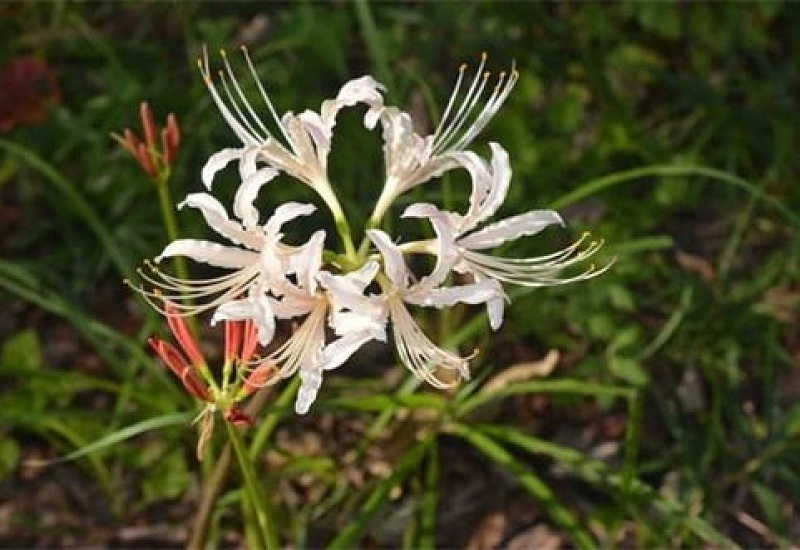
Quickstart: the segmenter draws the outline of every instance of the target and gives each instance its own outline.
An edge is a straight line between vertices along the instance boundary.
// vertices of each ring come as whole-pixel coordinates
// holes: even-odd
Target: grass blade
[[[551,204],[550,208],[557,210],[602,191],[620,184],[651,176],[697,176],[710,178],[744,190],[757,199],[771,206],[793,224],[800,227],[800,216],[780,201],[766,194],[762,189],[739,177],[723,171],[703,166],[681,165],[653,165],[615,173],[586,182]]]
[[[640,503],[651,503],[660,513],[678,518],[689,530],[702,539],[723,548],[732,548],[736,546],[704,520],[691,514],[681,503],[663,496],[657,491],[637,478],[630,479],[626,473],[621,474],[613,471],[604,462],[587,456],[576,450],[551,443],[524,433],[518,429],[510,426],[493,426],[481,425],[473,428],[487,436],[516,446],[530,453],[549,456],[561,465],[567,467],[588,482],[601,486],[608,486],[621,490],[623,498],[636,500],[636,503],[628,502],[629,507],[640,508]]]
[[[479,406],[494,400],[501,399],[509,396],[530,393],[571,394],[593,396],[602,396],[629,399],[633,390],[626,388],[571,379],[558,379],[556,380],[534,380],[509,386],[490,392],[480,392],[464,400],[458,407],[458,415],[466,414]]]
[[[60,458],[43,462],[43,464],[50,464],[74,460],[81,457],[88,455],[115,445],[123,441],[150,431],[166,427],[190,422],[194,415],[194,412],[182,412],[178,413],[172,413],[148,419],[134,424],[111,433],[96,441],[90,444],[80,448]]]
[[[518,460],[499,443],[489,436],[477,430],[459,424],[449,425],[449,431],[465,440],[501,467],[513,475],[516,479],[542,506],[555,523],[568,532],[577,546],[581,548],[593,548],[597,546],[588,532],[580,526],[576,517],[556,496],[549,486],[542,481],[529,467]]]

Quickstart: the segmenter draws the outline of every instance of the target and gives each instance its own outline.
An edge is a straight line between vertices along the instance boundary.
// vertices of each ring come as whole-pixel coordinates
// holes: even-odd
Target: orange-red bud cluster
[[[143,102],[140,106],[140,115],[144,136],[144,141],[130,128],[126,128],[121,135],[114,134],[114,138],[129,152],[134,156],[141,167],[150,178],[155,179],[174,164],[180,142],[180,129],[175,115],[171,113],[167,116],[165,128],[158,129],[152,110],[147,103]],[[160,132],[160,147],[157,141],[157,137]]]
[[[224,403],[224,417],[227,421],[240,426],[253,424],[252,419],[238,408],[235,403],[246,397],[256,389],[262,387],[273,373],[272,365],[261,365],[248,375],[237,394],[222,396],[214,394],[207,382],[203,380],[203,375],[208,376],[207,365],[199,344],[190,329],[185,319],[174,305],[165,300],[164,309],[170,330],[178,344],[178,347],[157,337],[152,337],[147,341],[160,358],[181,381],[188,393],[196,398],[209,403]],[[236,321],[226,320],[224,324],[225,334],[224,360],[226,365],[242,367],[254,358],[258,342],[257,328],[252,321]]]

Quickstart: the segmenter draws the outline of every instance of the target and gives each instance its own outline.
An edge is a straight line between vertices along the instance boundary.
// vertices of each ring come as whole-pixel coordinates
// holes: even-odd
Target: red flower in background
[[[0,132],[8,132],[17,125],[37,125],[46,119],[48,106],[59,102],[61,98],[54,72],[43,60],[32,57],[20,57],[13,60],[0,70]]]

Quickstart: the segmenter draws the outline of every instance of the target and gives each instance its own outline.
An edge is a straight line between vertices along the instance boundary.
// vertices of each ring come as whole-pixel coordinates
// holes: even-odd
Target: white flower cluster
[[[263,347],[272,343],[278,320],[293,320],[294,331],[288,339],[252,366],[266,384],[298,373],[302,381],[296,403],[297,413],[306,413],[316,397],[324,372],[338,367],[369,340],[386,341],[389,326],[402,363],[417,376],[440,388],[469,376],[468,359],[438,347],[424,334],[408,310],[408,305],[442,308],[459,303],[486,304],[491,327],[498,330],[503,320],[504,296],[502,282],[531,287],[555,285],[588,278],[602,272],[591,266],[570,277],[559,276],[563,269],[585,260],[601,246],[583,239],[550,255],[531,258],[495,257],[485,252],[519,236],[534,235],[550,225],[564,223],[555,211],[535,210],[486,225],[506,198],[512,173],[507,152],[498,143],[490,143],[490,161],[466,149],[501,107],[519,77],[515,69],[500,74],[492,86],[490,73],[484,72],[485,56],[471,81],[463,65],[439,126],[431,136],[418,135],[408,114],[384,103],[384,87],[368,75],[345,83],[335,98],[323,102],[320,111],[288,112],[279,118],[245,50],[244,57],[276,131],[271,131],[250,103],[223,51],[223,70],[214,79],[206,55],[199,63],[206,85],[225,121],[242,144],[212,154],[202,171],[202,181],[209,192],[216,174],[232,162],[237,163],[241,182],[233,201],[231,214],[210,192],[192,193],[178,206],[198,209],[210,227],[230,243],[225,245],[203,240],[180,239],[170,243],[154,261],[179,255],[229,271],[213,279],[186,280],[167,274],[152,265],[142,275],[155,290],[141,290],[156,305],[170,302],[185,316],[213,309],[212,323],[222,320],[253,320]],[[365,128],[382,127],[386,181],[366,226],[366,234],[357,248],[326,169],[338,111],[359,104],[366,105]],[[472,183],[469,208],[465,214],[443,210],[434,204],[418,203],[406,207],[402,217],[428,219],[436,237],[399,244],[378,227],[396,197],[453,169],[466,169]],[[293,219],[313,213],[314,205],[291,202],[277,206],[266,222],[255,204],[259,191],[281,173],[312,187],[330,211],[345,250],[337,253],[325,250],[326,231],[318,230],[300,247],[283,242],[283,227]],[[434,255],[436,264],[429,274],[416,279],[405,262],[409,254]]]

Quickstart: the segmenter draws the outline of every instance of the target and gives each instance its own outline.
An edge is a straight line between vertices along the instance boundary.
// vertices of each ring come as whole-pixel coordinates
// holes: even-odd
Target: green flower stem
[[[344,246],[346,257],[352,261],[358,263],[359,255],[356,251],[352,237],[352,234],[348,223],[346,219],[343,215],[341,215],[335,219],[335,224]]]
[[[295,375],[271,406],[269,411],[259,423],[258,429],[252,438],[249,452],[252,461],[256,460],[263,450],[267,443],[275,427],[284,415],[284,411],[289,410],[300,385],[300,378]],[[262,388],[255,397],[254,399],[261,399],[261,396],[266,394],[266,390]]]
[[[227,443],[208,473],[204,472],[201,498],[194,515],[190,537],[185,548],[191,550],[201,550],[205,548],[208,536],[209,524],[231,461],[231,445]],[[204,459],[203,464],[207,463]]]
[[[245,493],[251,512],[255,517],[255,524],[252,528],[259,538],[254,547],[259,548],[265,548],[269,550],[280,550],[280,544],[272,522],[271,511],[268,498],[263,492],[246,447],[238,430],[228,422],[224,422],[231,445],[238,462],[245,486]]]
[[[230,441],[225,445],[218,458],[204,475],[202,493],[193,522],[191,537],[186,547],[191,550],[200,550],[205,548],[209,533],[209,525],[226,478],[232,458],[232,445]],[[287,395],[289,403],[299,385],[299,380],[296,376],[290,385],[295,389],[291,392],[284,391],[259,426],[256,436],[252,438],[250,451],[253,461],[259,455],[257,444],[265,445],[272,430],[280,418],[276,410],[286,405]],[[263,409],[271,393],[262,388],[247,402],[244,411],[248,416],[255,417]],[[264,429],[264,424],[270,424],[269,429]],[[212,465],[211,461],[203,461],[204,466],[207,462]]]
[[[175,209],[169,185],[170,171],[166,170],[160,174],[158,178],[154,182],[157,188],[162,217],[169,241],[176,241],[179,237],[179,231],[175,213]],[[176,271],[178,276],[183,279],[189,279],[188,265],[185,257],[181,256],[174,257]]]

